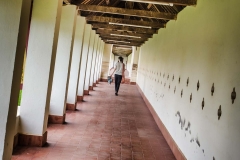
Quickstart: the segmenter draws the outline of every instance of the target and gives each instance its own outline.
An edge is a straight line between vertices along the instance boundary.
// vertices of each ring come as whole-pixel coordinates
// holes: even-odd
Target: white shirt
[[[123,67],[123,63],[119,62],[118,61],[115,65],[116,70],[115,73],[115,74],[120,75],[122,75]]]

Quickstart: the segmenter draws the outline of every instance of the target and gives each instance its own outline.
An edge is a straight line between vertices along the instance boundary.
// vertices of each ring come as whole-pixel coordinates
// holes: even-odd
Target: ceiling
[[[159,29],[163,29],[166,27],[166,23],[170,20],[177,20],[177,14],[187,6],[195,6],[198,0],[64,0],[64,4],[73,4],[78,6],[80,15],[86,17],[87,23],[92,25],[92,27],[105,43],[112,44],[114,45],[113,50],[114,54],[118,55],[121,54],[129,55],[132,50],[131,46],[135,46],[139,47],[143,44],[150,38],[152,38],[153,34],[157,34]],[[125,47],[129,46],[131,48],[119,48],[119,46]]]

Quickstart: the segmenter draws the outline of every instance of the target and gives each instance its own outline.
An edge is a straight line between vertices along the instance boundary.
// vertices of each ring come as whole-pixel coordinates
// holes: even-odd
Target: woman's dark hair
[[[117,58],[123,63],[123,58],[121,57]]]

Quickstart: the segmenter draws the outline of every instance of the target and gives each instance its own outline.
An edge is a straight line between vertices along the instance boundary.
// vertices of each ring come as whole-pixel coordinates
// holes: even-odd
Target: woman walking
[[[118,61],[115,65],[114,71],[112,72],[111,76],[111,78],[115,71],[115,77],[114,75],[115,81],[115,95],[118,96],[118,93],[121,81],[123,76],[124,76],[125,66],[123,62],[123,58],[121,56],[120,58],[119,56]]]

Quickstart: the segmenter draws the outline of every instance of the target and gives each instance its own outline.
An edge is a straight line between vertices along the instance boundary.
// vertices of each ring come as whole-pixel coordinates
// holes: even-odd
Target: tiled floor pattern
[[[14,151],[12,159],[23,160],[35,160],[39,159],[44,160],[174,160],[175,158],[173,154],[144,102],[136,86],[130,85],[121,85],[118,97],[114,95],[114,84],[110,85],[106,83],[102,82],[90,92],[90,95],[84,97],[85,101],[77,104],[77,111],[67,111],[66,118],[66,124],[62,125],[55,124],[48,127],[48,132],[47,145],[41,148],[35,147],[17,147]]]

